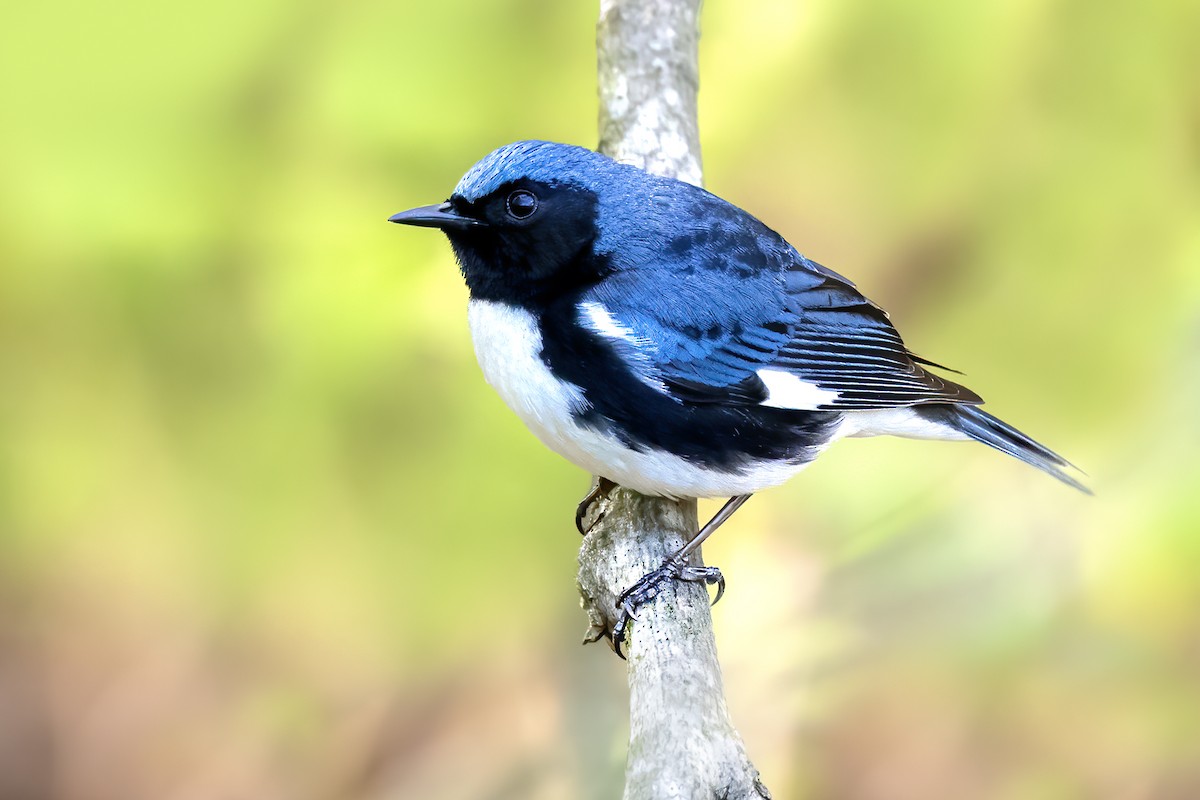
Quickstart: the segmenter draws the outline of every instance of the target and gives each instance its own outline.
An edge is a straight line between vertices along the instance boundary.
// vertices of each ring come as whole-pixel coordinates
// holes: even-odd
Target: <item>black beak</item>
[[[451,203],[447,201],[438,205],[433,205],[418,207],[395,214],[388,218],[389,222],[425,227],[463,230],[474,227],[481,227],[487,224],[477,219],[460,215],[453,207]]]

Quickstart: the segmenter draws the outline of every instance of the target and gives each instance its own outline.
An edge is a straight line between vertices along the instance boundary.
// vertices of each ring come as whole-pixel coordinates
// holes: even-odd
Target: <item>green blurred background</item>
[[[7,4],[0,39],[0,796],[5,800],[615,798],[621,785],[626,719],[623,666],[602,647],[580,648],[571,514],[588,478],[540,446],[480,379],[465,326],[465,291],[442,236],[386,225],[389,213],[444,198],[467,166],[497,145],[523,137],[595,144],[594,3],[533,2],[159,2]],[[886,306],[916,352],[963,369],[994,411],[1084,466],[1098,495],[1090,500],[982,447],[886,440],[842,442],[793,484],[754,499],[706,550],[731,583],[715,615],[733,716],[776,797],[883,799],[1200,798],[1200,46],[1200,7],[1188,2],[709,0],[703,16],[701,122],[708,187],[753,212]]]

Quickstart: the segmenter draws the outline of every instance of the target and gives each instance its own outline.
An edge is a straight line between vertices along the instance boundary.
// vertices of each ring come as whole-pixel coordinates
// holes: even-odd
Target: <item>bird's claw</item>
[[[672,580],[691,582],[702,582],[706,585],[717,585],[717,592],[712,605],[720,600],[725,590],[725,579],[717,567],[688,565],[675,558],[669,558],[658,568],[646,574],[618,597],[616,605],[620,610],[620,616],[612,631],[611,638],[614,650],[619,657],[626,659],[622,647],[630,622],[637,619],[637,609],[654,599],[662,590],[662,585]]]
[[[591,524],[585,527],[584,521],[592,506],[595,502],[606,497],[616,484],[606,478],[598,477],[597,482],[578,504],[575,515],[575,524],[578,531],[581,535],[586,535],[603,517],[605,513],[601,512]]]

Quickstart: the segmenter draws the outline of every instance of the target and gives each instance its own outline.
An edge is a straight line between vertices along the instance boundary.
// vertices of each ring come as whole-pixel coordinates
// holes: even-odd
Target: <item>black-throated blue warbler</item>
[[[625,165],[581,147],[526,140],[497,149],[468,170],[446,202],[395,214],[391,222],[439,228],[448,236],[470,292],[469,321],[477,357],[488,383],[547,446],[592,474],[650,496],[732,498],[690,544],[621,596],[625,617],[612,636],[619,652],[625,624],[662,581],[678,577],[724,584],[717,569],[685,566],[685,558],[753,493],[785,482],[841,437],[884,435],[983,442],[1086,492],[1062,457],[980,408],[980,396],[928,369],[939,366],[910,352],[882,309],[862,295],[849,279],[805,257],[758,219],[701,188]]]

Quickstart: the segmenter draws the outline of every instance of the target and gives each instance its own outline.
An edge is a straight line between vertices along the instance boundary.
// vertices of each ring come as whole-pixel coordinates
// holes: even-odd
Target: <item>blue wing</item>
[[[922,365],[937,366],[910,353],[885,313],[842,276],[801,256],[764,225],[758,236],[729,232],[730,242],[707,242],[706,251],[722,253],[722,259],[667,269],[652,266],[615,272],[588,291],[579,305],[580,322],[611,341],[638,377],[683,403],[772,406],[802,410],[886,408],[945,402],[975,404],[983,401],[970,390],[926,370]]]

